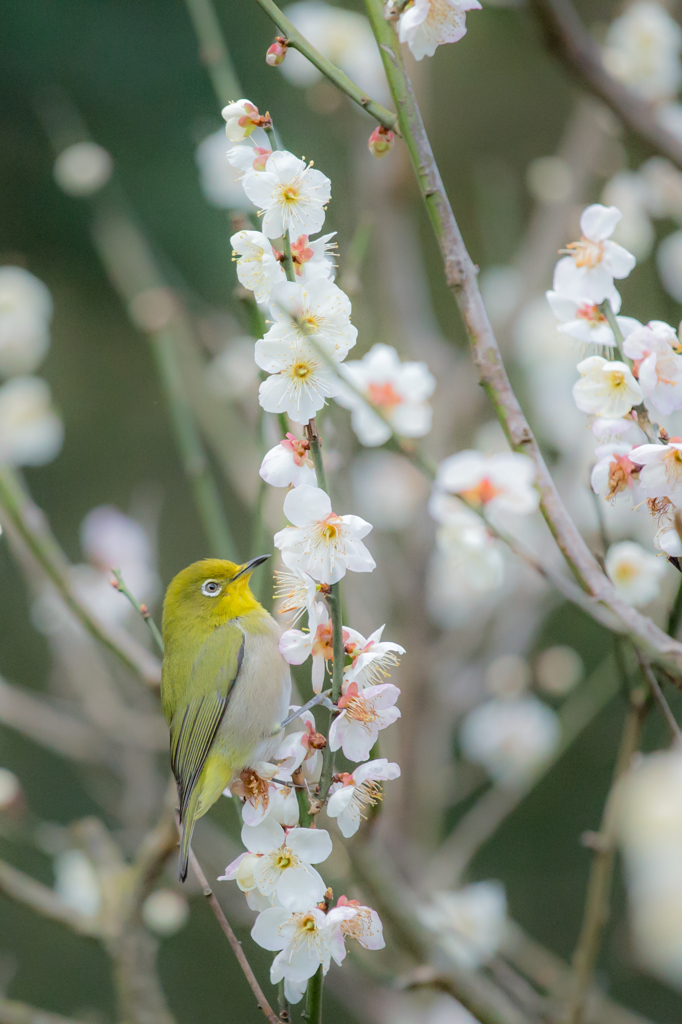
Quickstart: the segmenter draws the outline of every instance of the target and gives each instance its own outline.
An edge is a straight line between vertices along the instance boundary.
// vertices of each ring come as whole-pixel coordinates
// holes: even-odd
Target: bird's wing
[[[245,641],[244,634],[237,626],[227,623],[216,630],[203,645],[191,666],[184,666],[181,671],[192,673],[191,691],[195,696],[188,702],[176,707],[170,722],[170,741],[171,765],[177,784],[180,803],[180,820],[184,819],[188,803],[201,772],[226,709],[242,664]]]

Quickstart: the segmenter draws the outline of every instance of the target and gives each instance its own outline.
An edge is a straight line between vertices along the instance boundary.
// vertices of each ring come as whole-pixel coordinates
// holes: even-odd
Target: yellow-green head
[[[228,560],[206,559],[193,563],[177,574],[168,586],[163,607],[163,628],[164,638],[173,636],[178,630],[200,621],[209,631],[225,622],[259,608],[259,603],[251,592],[249,583],[252,571],[270,556],[264,554],[240,566]]]

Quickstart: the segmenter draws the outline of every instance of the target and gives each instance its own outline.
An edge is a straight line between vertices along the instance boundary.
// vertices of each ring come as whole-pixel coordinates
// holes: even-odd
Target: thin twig
[[[365,110],[386,129],[394,132],[398,130],[398,119],[396,115],[372,99],[342,71],[326,58],[297,30],[293,24],[272,0],[255,0],[286,37],[288,46],[300,52],[334,84],[354,102]]]
[[[232,949],[262,1012],[271,1024],[281,1024],[280,1019],[275,1013],[268,1002],[245,955],[240,943],[226,918],[224,913],[203,872],[194,852],[190,849],[189,855],[191,867],[214,914]]]
[[[110,626],[106,626],[92,615],[75,595],[68,578],[68,562],[52,534],[42,511],[35,505],[15,473],[8,466],[0,466],[0,508],[26,545],[69,609],[92,637],[113,654],[135,675],[149,685],[158,686],[160,679],[160,666],[154,656],[123,630]]]
[[[164,655],[164,645],[160,630],[159,630],[146,605],[138,602],[125,583],[123,579],[121,571],[117,569],[111,569],[115,580],[115,589],[125,596],[144,621],[161,655]]]
[[[86,915],[65,904],[54,891],[8,863],[0,860],[0,892],[16,902],[28,907],[45,918],[64,925],[77,934],[93,938],[101,938],[103,933],[97,919]]]
[[[611,76],[604,67],[599,47],[582,23],[579,16],[570,0],[529,0],[529,6],[540,26],[548,49],[554,53],[578,82],[609,106],[624,125],[649,147],[662,154],[682,170],[682,142],[657,121],[655,109],[634,91]]]
[[[31,1006],[23,1002],[0,998],[0,1024],[82,1024],[74,1018],[70,1018]]]
[[[638,659],[641,669],[649,684],[652,694],[664,716],[674,739],[678,744],[682,743],[682,731],[678,724],[653,670],[649,664],[638,654]]]

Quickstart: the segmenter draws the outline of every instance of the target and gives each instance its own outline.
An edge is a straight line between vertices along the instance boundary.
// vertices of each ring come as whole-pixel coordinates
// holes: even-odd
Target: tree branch
[[[39,1009],[22,1002],[0,998],[0,1024],[80,1024],[80,1022],[45,1010]]]
[[[582,23],[579,16],[570,0],[529,0],[529,6],[539,25],[548,49],[556,55],[576,81],[608,105],[625,126],[649,147],[666,157],[682,170],[682,141],[657,122],[655,109],[632,90],[611,76],[604,67],[600,49]]]
[[[95,938],[102,938],[102,931],[96,919],[85,915],[66,905],[50,888],[35,880],[23,872],[0,860],[0,892],[16,902],[30,908],[43,917],[61,924],[80,935]]]

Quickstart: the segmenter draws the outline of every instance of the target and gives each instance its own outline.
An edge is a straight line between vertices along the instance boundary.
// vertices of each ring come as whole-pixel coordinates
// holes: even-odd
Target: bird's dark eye
[[[211,597],[214,597],[219,595],[222,589],[220,584],[214,580],[206,580],[202,585],[201,590],[203,595]]]

